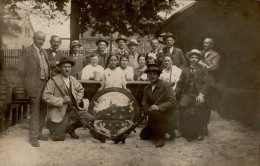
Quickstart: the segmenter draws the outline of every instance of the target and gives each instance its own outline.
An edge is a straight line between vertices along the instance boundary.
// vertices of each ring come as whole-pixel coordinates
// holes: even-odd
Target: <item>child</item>
[[[124,73],[121,69],[117,67],[118,61],[118,57],[115,55],[110,55],[108,58],[108,66],[104,71],[103,78],[102,76],[101,87],[97,90],[100,91],[106,88],[115,87],[122,88],[129,91],[126,87],[127,82],[126,81]]]

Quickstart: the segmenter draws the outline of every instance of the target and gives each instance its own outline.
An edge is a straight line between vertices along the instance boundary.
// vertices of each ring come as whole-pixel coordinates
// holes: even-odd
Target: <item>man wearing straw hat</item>
[[[92,53],[93,54],[97,54],[99,61],[98,60],[98,65],[103,66],[101,67],[106,68],[107,64],[107,61],[109,54],[107,50],[108,45],[109,47],[109,42],[106,40],[102,38],[100,38],[100,39],[96,41],[96,45],[98,48],[97,50]],[[90,62],[90,56],[88,56],[87,59],[87,64],[91,63]]]
[[[170,53],[172,57],[174,63],[177,67],[182,68],[187,66],[186,60],[183,54],[182,50],[174,46],[175,41],[175,37],[171,32],[167,32],[165,36],[164,35],[163,40],[166,46],[163,49],[163,54]]]
[[[77,79],[80,79],[81,73],[83,68],[87,65],[87,61],[85,56],[81,54],[80,53],[80,49],[82,45],[78,40],[75,40],[71,42],[70,47],[70,52],[68,58],[74,61],[75,63],[76,64],[72,67],[71,71],[71,75]]]
[[[138,59],[139,53],[136,51],[139,44],[136,39],[131,39],[128,44],[129,51],[127,55],[129,60],[128,66],[133,67],[133,69],[137,69],[135,68],[139,67],[139,65],[137,61]]]
[[[121,34],[119,34],[117,39],[115,41],[118,47],[117,49],[113,51],[113,54],[117,55],[119,60],[121,59],[121,56],[126,55],[128,53],[126,49],[125,48],[127,40],[125,36]]]
[[[155,147],[160,147],[164,146],[165,142],[165,135],[167,131],[171,136],[175,136],[174,130],[171,130],[172,133],[169,133],[167,116],[171,115],[174,110],[176,106],[176,100],[174,92],[170,83],[160,80],[159,77],[162,71],[156,64],[152,64],[148,66],[145,72],[146,73],[151,84],[146,86],[144,90],[144,94],[142,104],[142,108],[146,111],[148,111],[148,123],[146,127],[141,131],[140,135],[141,139],[146,140],[155,140]]]
[[[207,69],[198,65],[199,60],[202,58],[202,54],[199,50],[195,49],[194,49],[187,53],[187,56],[190,62],[190,66],[183,68],[180,78],[179,82],[178,82],[175,90],[176,94],[181,96],[181,99],[179,104],[180,118],[180,132],[182,132],[184,120],[183,119],[183,115],[185,111],[189,108],[193,107],[201,112],[203,116],[200,122],[200,128],[199,135],[197,139],[197,140],[202,141],[204,138],[204,130],[203,128],[206,122],[209,118],[206,116],[210,116],[210,112],[207,108],[207,105],[205,101],[207,97],[208,90],[211,82],[212,81],[210,76],[207,71]]]

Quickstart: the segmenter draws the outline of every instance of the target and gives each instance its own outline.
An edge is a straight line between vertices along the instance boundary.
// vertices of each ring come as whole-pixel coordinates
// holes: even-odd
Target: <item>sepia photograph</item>
[[[0,166],[260,166],[260,0],[0,0]]]

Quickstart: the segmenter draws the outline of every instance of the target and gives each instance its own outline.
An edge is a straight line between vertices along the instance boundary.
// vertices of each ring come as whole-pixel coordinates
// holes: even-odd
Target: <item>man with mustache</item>
[[[41,96],[47,81],[50,77],[50,66],[46,50],[43,50],[42,47],[45,41],[46,37],[44,33],[40,31],[34,33],[33,39],[34,43],[30,46],[24,49],[19,59],[19,68],[18,68],[20,76],[24,83],[25,89],[29,97],[29,101],[31,114],[30,121],[29,134],[29,138],[30,142],[33,147],[39,147],[40,145],[38,140],[47,141],[49,137],[42,135],[42,130],[45,122],[46,112],[46,104],[41,101]]]
[[[182,127],[184,122],[183,118],[184,110],[185,112],[188,108],[193,107],[198,110],[202,112],[203,115],[207,114],[206,116],[210,114],[207,108],[207,104],[205,102],[210,84],[211,83],[211,79],[207,71],[207,69],[197,64],[202,57],[202,55],[200,51],[196,49],[194,49],[187,53],[187,56],[190,62],[190,66],[183,68],[180,78],[180,79],[177,84],[175,91],[176,94],[181,96],[181,99],[179,105],[180,125],[179,130],[180,134],[182,131]],[[201,122],[197,122],[201,124],[199,134],[197,140],[202,141],[204,138],[204,133],[203,124],[205,124],[208,118],[202,119],[205,117],[200,117],[202,118]]]
[[[148,122],[146,127],[141,131],[140,135],[141,139],[146,140],[155,140],[155,147],[160,147],[164,146],[165,142],[165,136],[166,132],[170,134],[173,138],[175,135],[174,129],[170,131],[173,133],[169,133],[167,120],[167,116],[169,116],[175,108],[176,106],[176,101],[175,94],[170,83],[160,80],[159,77],[162,71],[161,70],[156,64],[152,64],[150,65],[149,65],[145,72],[147,75],[150,82],[151,80],[151,84],[146,86],[144,90],[144,94],[143,98],[142,105],[143,110],[148,111]],[[162,96],[161,100],[159,98]],[[165,94],[163,93],[166,92]],[[163,96],[161,95],[164,94]]]
[[[61,38],[59,36],[53,35],[52,37],[51,35],[50,45],[51,43],[51,48],[47,49],[46,50],[48,54],[48,57],[51,68],[51,75],[52,77],[57,75],[59,72],[60,74],[60,72],[56,65],[59,61],[61,58],[65,57],[64,53],[59,50],[59,48],[61,44]]]
[[[47,125],[50,132],[51,137],[53,141],[64,141],[66,133],[69,133],[73,139],[79,139],[79,136],[75,134],[75,129],[83,126],[79,119],[78,119],[76,115],[71,109],[68,103],[71,103],[71,105],[77,107],[82,100],[84,93],[84,89],[77,79],[70,75],[72,67],[76,62],[67,57],[65,57],[60,60],[60,62],[57,66],[61,69],[61,73],[49,80],[45,88],[43,93],[42,98],[48,105],[47,116]],[[94,117],[90,114],[85,111],[78,111],[82,119],[84,119],[89,123],[94,123]],[[62,96],[61,89],[66,96]]]

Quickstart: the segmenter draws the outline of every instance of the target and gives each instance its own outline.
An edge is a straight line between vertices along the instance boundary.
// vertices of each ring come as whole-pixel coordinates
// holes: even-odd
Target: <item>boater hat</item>
[[[190,58],[191,55],[197,55],[199,58],[200,59],[203,57],[202,53],[200,53],[202,52],[197,49],[193,49],[189,52],[188,52],[186,56],[188,57],[186,58]]]
[[[115,40],[117,44],[119,41],[120,40],[124,40],[122,41],[127,42],[127,40],[125,36],[121,34],[119,34],[117,39]]]
[[[60,66],[65,63],[70,63],[72,67],[73,66],[75,65],[75,62],[69,58],[67,57],[63,57],[63,59],[62,57],[57,65],[58,66]]]
[[[71,42],[70,47],[76,46],[79,45],[77,46],[82,46],[82,45],[78,40],[74,40],[72,41]]]
[[[131,39],[128,44],[128,46],[133,45],[134,45],[138,46],[139,44],[136,39]]]
[[[109,46],[109,42],[106,40],[102,38],[100,38],[100,39],[96,41],[96,43],[97,47],[100,42],[105,42],[107,46]]]
[[[156,72],[160,75],[162,72],[162,70],[155,64],[151,64],[147,66],[149,67],[143,72],[147,73],[152,71],[155,72]]]

